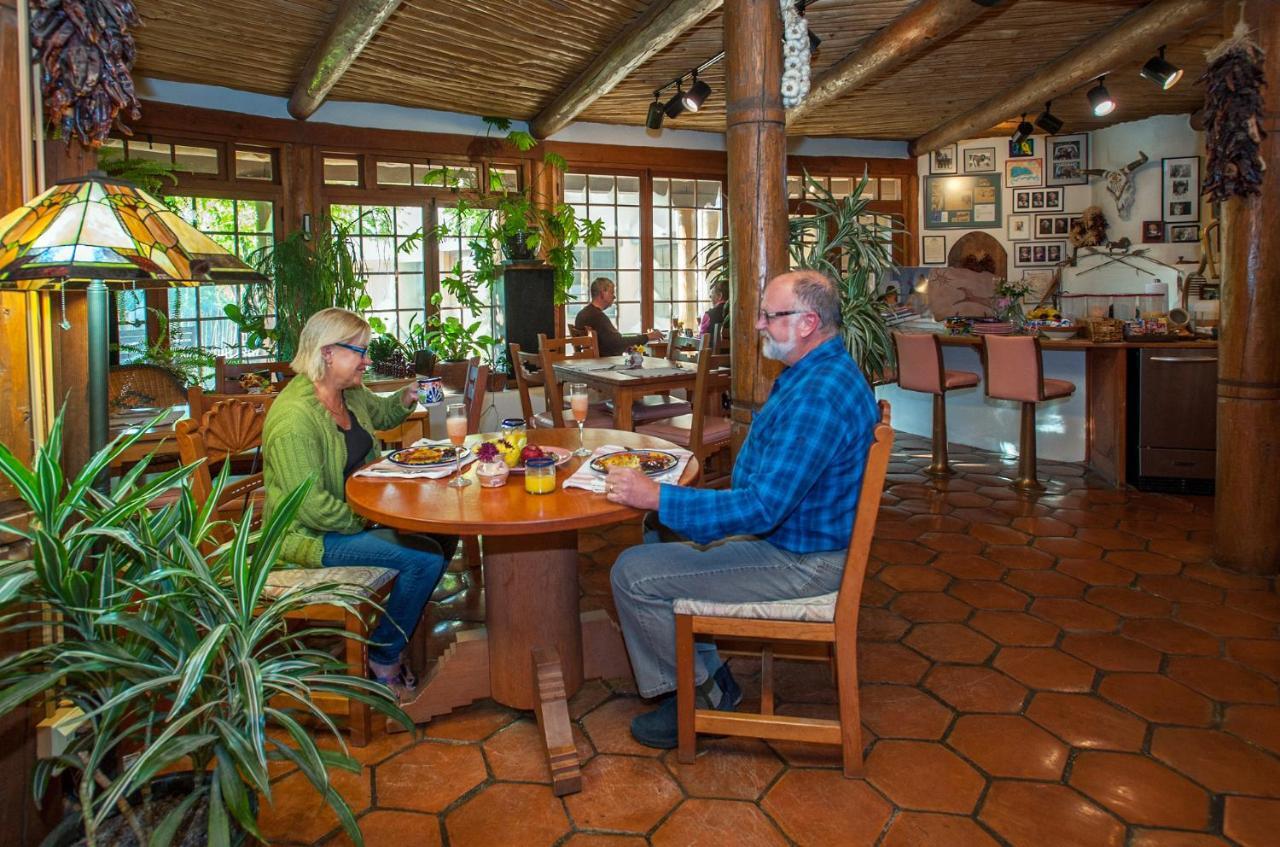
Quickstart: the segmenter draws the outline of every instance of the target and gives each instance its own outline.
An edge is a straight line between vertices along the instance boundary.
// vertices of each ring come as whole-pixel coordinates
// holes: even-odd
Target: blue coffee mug
[[[418,388],[418,402],[424,406],[439,405],[444,400],[443,382],[441,377],[422,377],[417,380]]]

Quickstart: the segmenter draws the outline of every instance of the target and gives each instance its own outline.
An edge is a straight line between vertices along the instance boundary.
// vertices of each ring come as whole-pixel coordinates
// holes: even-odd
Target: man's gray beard
[[[785,362],[794,350],[796,345],[795,339],[789,342],[780,342],[766,335],[763,340],[762,352],[765,357],[775,360]]]

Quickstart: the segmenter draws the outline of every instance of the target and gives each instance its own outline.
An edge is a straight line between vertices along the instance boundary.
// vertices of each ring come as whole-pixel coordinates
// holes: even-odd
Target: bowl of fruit
[[[493,445],[496,452],[513,474],[524,474],[526,460],[534,458],[553,457],[557,468],[572,459],[572,452],[564,448],[547,445],[533,445],[518,439],[507,439],[499,438],[484,443]]]

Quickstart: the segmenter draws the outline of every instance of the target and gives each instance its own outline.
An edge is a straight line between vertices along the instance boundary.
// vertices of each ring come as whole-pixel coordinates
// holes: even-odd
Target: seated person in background
[[[712,303],[712,307],[705,312],[701,318],[698,333],[699,337],[711,334],[713,326],[723,325],[726,316],[728,295],[728,285],[726,281],[720,280],[712,284],[709,291]]]
[[[598,277],[591,282],[589,292],[592,301],[575,316],[574,324],[583,335],[589,329],[594,330],[597,337],[601,356],[613,356],[620,355],[629,347],[661,339],[661,334],[651,330],[648,334],[621,335],[605,312],[615,301],[615,282],[607,277]]]
[[[733,603],[783,600],[831,593],[839,588],[868,448],[878,419],[877,402],[839,336],[840,296],[834,283],[816,271],[780,274],[767,285],[755,328],[762,334],[764,355],[787,364],[753,423],[734,465],[730,490],[716,490],[660,485],[634,469],[612,470],[606,480],[607,499],[652,512],[646,517],[645,544],[623,551],[611,572],[613,595],[641,697],[653,698],[676,689],[674,599],[687,598]],[[711,644],[700,646],[695,668],[698,708],[732,711],[741,700],[741,690]],[[635,739],[648,747],[671,748],[677,746],[677,711],[673,694],[655,710],[636,716],[630,727]],[[658,544],[662,530],[683,540]]]
[[[314,481],[282,546],[282,559],[307,567],[370,566],[398,570],[381,622],[370,635],[369,663],[372,676],[403,697],[415,684],[400,656],[455,547],[457,539],[435,539],[424,536],[399,536],[391,529],[367,529],[365,520],[350,509],[345,500],[345,481],[354,470],[379,455],[380,445],[373,432],[401,424],[416,403],[416,384],[388,396],[378,396],[362,385],[362,375],[371,363],[366,354],[371,331],[368,322],[353,312],[331,307],[313,315],[302,330],[292,366],[296,374],[268,410],[263,430],[264,514],[309,477]]]

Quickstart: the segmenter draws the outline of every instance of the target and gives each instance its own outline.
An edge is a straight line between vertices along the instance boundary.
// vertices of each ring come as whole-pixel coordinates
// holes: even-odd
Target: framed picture
[[[1200,229],[1198,224],[1182,224],[1168,226],[1168,241],[1174,243],[1198,243],[1200,239]]]
[[[1162,221],[1157,220],[1155,221],[1144,221],[1142,227],[1142,239],[1143,243],[1160,243],[1165,241],[1165,227]]]
[[[1014,246],[1014,267],[1027,267],[1055,265],[1063,261],[1067,255],[1067,242],[1063,241],[1039,242],[1020,243]]]
[[[996,150],[993,146],[985,148],[971,148],[963,151],[963,169],[964,173],[994,172],[996,168]]]
[[[931,236],[927,235],[922,237],[923,246],[922,253],[923,264],[930,265],[940,265],[946,263],[946,236]]]
[[[1088,148],[1089,138],[1086,133],[1049,137],[1046,141],[1045,166],[1045,186],[1087,185],[1089,177],[1082,171],[1089,166]]]
[[[998,228],[1003,217],[1001,180],[998,172],[988,174],[924,177],[925,229],[976,228]]]
[[[1200,169],[1198,156],[1162,158],[1162,218],[1167,223],[1183,223],[1198,222],[1200,215]]]
[[[1011,214],[1007,217],[1006,232],[1007,241],[1016,241],[1029,240],[1031,237],[1031,228],[1032,224],[1031,215],[1027,214]]]
[[[1026,188],[1013,190],[1014,207],[1013,212],[1030,212],[1063,211],[1064,205],[1064,192],[1062,188]]]
[[[957,148],[954,143],[934,150],[930,154],[930,174],[954,174],[958,172],[956,153]]]
[[[1071,224],[1078,216],[1070,214],[1036,214],[1035,219],[1034,237],[1038,239],[1051,238],[1061,238],[1069,235]]]
[[[1005,167],[1005,175],[1006,185],[1011,188],[1030,187],[1037,187],[1044,184],[1043,161],[1038,158],[1007,159]]]
[[[1019,142],[1014,142],[1011,138],[1009,141],[1009,158],[1022,158],[1034,156],[1035,145],[1033,137],[1029,137]]]

